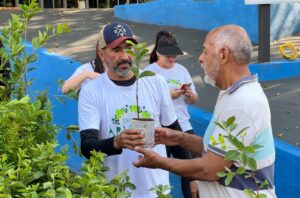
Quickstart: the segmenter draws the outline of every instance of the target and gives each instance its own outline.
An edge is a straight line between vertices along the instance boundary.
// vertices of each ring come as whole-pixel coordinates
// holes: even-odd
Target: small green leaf
[[[67,188],[66,187],[65,192],[66,198],[72,198],[72,194],[70,190]]]
[[[66,136],[67,140],[70,140],[71,138],[71,136],[70,131],[67,131]]]
[[[246,127],[242,129],[241,129],[236,136],[238,137],[240,135],[250,127]]]
[[[244,167],[245,165],[246,167],[248,159],[247,154],[246,156],[243,152],[241,156],[241,161]]]
[[[255,159],[250,157],[249,157],[247,161],[247,165],[250,169],[255,171],[257,169],[257,165]]]
[[[269,187],[269,182],[265,179],[261,184],[259,188],[260,189],[264,189]]]
[[[222,129],[226,131],[225,127],[220,123],[218,122],[216,122],[214,123]]]
[[[228,139],[230,143],[234,146],[239,149],[242,149],[244,146],[243,142],[240,141],[235,137],[233,135],[229,134],[227,139]]]
[[[78,132],[79,130],[79,126],[77,125],[70,125],[66,128],[67,130],[68,131]]]
[[[219,145],[218,144],[214,136],[210,136],[210,141],[211,141],[213,146]]]
[[[227,175],[227,176],[225,180],[225,185],[227,186],[232,182],[233,176],[234,175],[231,174]]]
[[[236,123],[232,123],[229,127],[229,130],[232,131],[236,129],[237,125]]]
[[[136,78],[139,78],[139,70],[137,68],[133,67],[129,67],[129,68],[134,74]]]
[[[148,76],[152,76],[156,75],[154,72],[150,71],[143,71],[139,76],[139,78],[147,77]]]
[[[262,193],[260,194],[258,194],[258,198],[267,198],[267,195]]]
[[[251,146],[255,149],[257,150],[263,147],[262,145],[256,144],[252,144],[254,145],[249,145]]]
[[[231,116],[233,117],[228,118],[226,122],[227,126],[227,127],[231,125],[233,122],[234,124],[235,119],[235,116]]]
[[[223,144],[224,144],[224,138],[222,134],[219,134],[218,138],[220,143]]]
[[[225,177],[226,175],[227,174],[223,171],[219,172],[217,174],[218,177]]]
[[[133,46],[136,44],[132,42],[134,41],[129,40],[126,40],[125,42],[130,45],[134,45]]]
[[[244,173],[245,172],[245,168],[243,167],[239,167],[236,172],[236,173],[240,175]]]
[[[248,189],[245,189],[243,190],[250,198],[255,197],[255,196],[254,192]]]
[[[240,153],[238,151],[234,150],[231,150],[227,152],[225,156],[225,160],[233,160],[234,161],[240,158]]]
[[[243,151],[244,149],[245,152],[253,154],[257,152],[256,151],[255,148],[251,146],[246,146],[248,147],[244,147]]]

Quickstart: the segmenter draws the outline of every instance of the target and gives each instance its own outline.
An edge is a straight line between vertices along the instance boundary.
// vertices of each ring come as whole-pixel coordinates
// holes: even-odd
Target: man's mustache
[[[128,60],[122,60],[116,64],[118,65],[116,66],[119,66],[123,64],[129,64],[127,65],[132,66],[132,61]]]

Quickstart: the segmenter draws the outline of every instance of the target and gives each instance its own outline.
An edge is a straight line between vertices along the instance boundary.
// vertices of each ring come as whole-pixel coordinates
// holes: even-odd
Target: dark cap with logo
[[[172,38],[168,38],[164,36],[163,36],[158,40],[157,47],[157,52],[163,55],[170,56],[178,55],[182,55],[183,53],[181,49],[180,49],[176,40],[177,39]]]
[[[136,39],[133,37],[133,33],[131,29],[127,24],[118,22],[114,22],[106,25],[100,30],[99,35],[98,43],[98,47],[103,48],[105,47],[114,48],[124,41],[125,40],[130,40],[135,43],[137,43]]]

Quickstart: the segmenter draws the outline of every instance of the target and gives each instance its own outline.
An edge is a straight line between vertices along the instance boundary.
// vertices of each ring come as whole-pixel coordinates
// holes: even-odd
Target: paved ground
[[[68,56],[83,63],[87,62],[94,58],[97,36],[100,26],[108,22],[117,21],[122,21],[114,17],[112,9],[91,9],[87,10],[69,9],[68,10],[58,9],[54,10],[50,9],[44,11],[44,13],[37,16],[33,20],[28,31],[30,36],[32,35],[46,23],[54,24],[64,22],[69,24],[72,32],[65,35],[58,39],[50,41],[47,45],[48,49],[63,55]],[[178,27],[164,27],[153,25],[142,24],[126,21],[133,29],[139,41],[148,43],[150,50],[153,46],[155,34],[161,29],[164,29],[173,32],[178,40],[181,47],[185,52],[185,55],[179,57],[178,61],[187,67],[191,74],[198,91],[200,98],[195,105],[207,111],[212,111],[217,97],[218,90],[202,83],[203,72],[198,61],[198,57],[202,49],[204,38],[208,32]],[[272,114],[272,122],[274,135],[294,145],[299,145],[300,139],[300,77],[296,78],[262,83],[263,86],[270,103]],[[0,15],[0,28],[4,26],[7,19],[13,11],[5,11],[1,10]],[[279,57],[277,50],[278,45],[281,41],[271,43],[271,59],[278,59]],[[299,43],[299,37],[286,38]],[[257,53],[255,51],[253,61],[255,61]]]

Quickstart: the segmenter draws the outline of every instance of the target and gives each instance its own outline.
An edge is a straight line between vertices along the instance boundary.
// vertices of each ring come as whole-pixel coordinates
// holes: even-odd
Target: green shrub
[[[97,152],[92,152],[92,157],[83,164],[80,174],[75,174],[71,172],[65,162],[67,158],[66,151],[68,149],[64,148],[61,153],[57,153],[53,150],[57,145],[54,143],[47,143],[43,144],[38,144],[34,147],[25,149],[19,149],[17,153],[17,163],[11,163],[8,159],[6,154],[1,154],[0,165],[0,197],[96,197],[110,197],[114,198],[125,197],[129,197],[130,193],[125,191],[128,188],[134,189],[134,185],[131,184],[128,177],[125,172],[116,177],[112,182],[108,183],[103,172],[107,170],[103,163],[105,159],[105,154]]]

